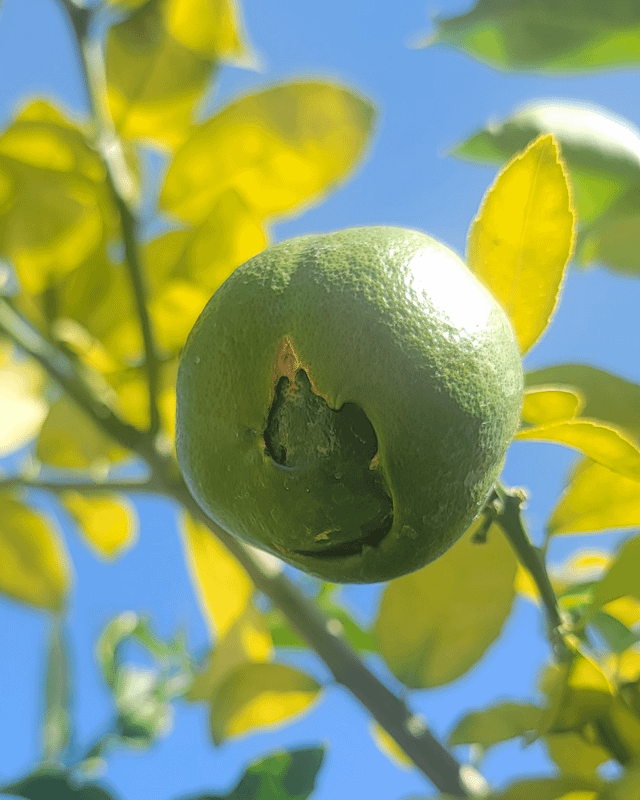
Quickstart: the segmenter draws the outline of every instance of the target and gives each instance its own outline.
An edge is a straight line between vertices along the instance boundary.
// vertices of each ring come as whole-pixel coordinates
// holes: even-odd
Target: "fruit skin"
[[[270,247],[238,268],[215,293],[196,322],[183,351],[177,381],[177,455],[185,480],[198,503],[218,524],[242,540],[273,553],[309,573],[332,582],[361,583],[385,581],[421,568],[450,548],[480,512],[496,479],[519,419],[523,382],[520,357],[512,328],[501,307],[452,251],[423,233],[391,227],[370,227],[296,238]]]

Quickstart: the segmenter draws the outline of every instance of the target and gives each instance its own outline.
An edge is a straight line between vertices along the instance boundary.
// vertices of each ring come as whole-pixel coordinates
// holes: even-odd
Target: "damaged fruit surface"
[[[297,238],[272,246],[237,269],[212,297],[192,330],[182,356],[177,385],[177,453],[186,482],[203,509],[230,533],[332,583],[385,581],[418,569],[439,556],[455,542],[481,510],[501,468],[505,452],[517,426],[522,394],[522,367],[512,328],[500,306],[453,252],[423,233],[390,227],[370,227]]]

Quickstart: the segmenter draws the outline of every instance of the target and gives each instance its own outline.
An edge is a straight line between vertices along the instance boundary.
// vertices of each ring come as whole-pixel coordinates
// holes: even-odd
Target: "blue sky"
[[[470,4],[451,0],[325,0],[318,2],[243,0],[244,16],[249,36],[264,65],[262,73],[225,68],[212,103],[215,107],[241,92],[294,77],[317,76],[340,79],[373,100],[379,108],[379,121],[368,157],[353,179],[316,208],[273,226],[274,239],[359,225],[391,224],[424,230],[463,254],[467,230],[496,169],[448,158],[447,151],[491,118],[501,119],[523,102],[552,97],[594,102],[640,125],[636,70],[612,71],[583,76],[561,77],[501,73],[451,49],[411,50],[406,44],[429,27],[432,14],[450,15],[466,10]],[[290,726],[223,745],[217,750],[206,740],[206,714],[202,708],[178,704],[173,733],[149,752],[116,751],[103,778],[123,800],[163,800],[207,790],[226,793],[249,762],[278,748],[326,742],[329,749],[314,798],[325,798],[430,796],[432,789],[416,772],[400,770],[379,754],[368,732],[368,716],[344,690],[333,686],[315,710]],[[94,642],[107,620],[125,609],[149,613],[159,634],[169,637],[183,625],[196,652],[206,645],[206,632],[185,570],[172,506],[147,498],[135,499],[141,522],[139,544],[112,566],[98,561],[48,505],[64,529],[77,574],[68,617],[74,677],[74,705],[81,747],[99,734],[109,720],[111,709],[93,657]],[[613,275],[597,268],[568,275],[561,305],[549,332],[525,361],[530,368],[568,361],[588,362],[640,383],[637,342],[638,281]],[[3,125],[25,97],[48,96],[81,114],[85,102],[70,39],[56,0],[5,0],[0,19],[0,120]],[[444,688],[412,695],[411,703],[442,736],[465,711],[504,698],[529,699],[535,691],[535,678],[548,654],[538,610],[520,600],[499,644],[467,676]],[[0,668],[0,785],[31,767],[37,757],[46,618],[41,614],[0,599],[0,634],[4,645]],[[519,443],[511,448],[505,471],[505,483],[527,487],[531,495],[526,515],[534,539],[539,537],[574,455],[554,445]],[[541,747],[509,744],[495,750],[486,760],[483,772],[497,786],[519,775],[549,769]],[[381,587],[346,587],[342,598],[365,624],[373,618]],[[566,536],[551,547],[551,561],[558,564],[579,545],[612,546],[620,537],[610,534],[583,540]],[[325,681],[329,673],[312,655],[282,655]],[[400,690],[375,659],[370,666]]]

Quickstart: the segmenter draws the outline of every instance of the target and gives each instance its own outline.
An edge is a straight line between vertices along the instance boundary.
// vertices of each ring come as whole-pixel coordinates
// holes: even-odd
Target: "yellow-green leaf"
[[[612,600],[629,595],[640,599],[640,535],[629,539],[624,543],[604,576],[593,588],[593,597],[594,603],[602,605]]]
[[[151,241],[145,246],[145,261],[153,293],[160,292],[167,280],[188,280],[211,295],[235,268],[262,250],[267,244],[266,234],[259,220],[234,189],[230,189],[219,196],[207,217],[197,224],[185,230],[170,231]]]
[[[637,481],[626,477],[590,460],[583,460],[573,472],[567,486],[547,523],[548,529],[553,535],[606,530],[627,527],[640,526],[640,488]]]
[[[1,493],[0,498],[0,591],[12,598],[21,602],[59,612],[63,608],[70,581],[70,568],[65,548],[52,525],[45,517],[7,494]]]
[[[612,685],[600,666],[593,660],[578,652],[574,652],[571,661],[548,667],[543,674],[541,689],[548,699],[548,706],[545,710],[540,721],[540,730],[546,734],[581,730],[585,724],[607,713],[613,700],[614,692]]]
[[[403,769],[412,769],[415,765],[413,761],[409,758],[392,737],[374,720],[368,725],[371,735],[377,746],[394,764]]]
[[[35,437],[46,416],[48,408],[43,395],[44,379],[42,370],[32,361],[18,360],[10,348],[0,347],[4,362],[0,367],[0,452],[0,457],[13,452]]]
[[[588,779],[577,776],[562,776],[551,778],[537,778],[518,781],[512,784],[504,791],[490,796],[489,800],[598,800],[601,783],[600,779]]]
[[[193,702],[208,700],[212,697],[216,688],[231,671],[246,663],[266,663],[273,659],[273,647],[272,638],[264,616],[250,602],[228,629],[224,636],[218,640],[210,653],[203,668],[196,676],[188,694],[188,699]]]
[[[562,364],[529,372],[525,376],[526,387],[531,388],[552,384],[556,386],[576,391],[586,402],[580,412],[583,416],[604,421],[617,427],[621,427],[635,438],[640,439],[640,386],[603,370],[583,364]]]
[[[556,142],[552,136],[542,136],[506,165],[485,197],[478,216],[472,225],[468,236],[467,257],[469,266],[500,302],[510,318],[522,353],[527,352],[546,329],[557,303],[564,272],[572,251],[574,218],[565,169],[560,159]]]
[[[139,139],[167,147],[175,147],[186,135],[196,108],[201,101],[214,70],[214,59],[209,55],[201,55],[177,40],[167,28],[166,8],[171,9],[172,0],[151,0],[134,11],[132,15],[109,29],[106,48],[106,69],[110,110],[119,133],[126,139]]]
[[[374,115],[373,107],[362,98],[338,85],[313,81],[279,85],[239,99],[205,122],[193,128],[188,138],[176,152],[167,174],[160,198],[161,209],[186,222],[198,223],[206,218],[223,192],[233,189],[249,209],[261,219],[294,211],[319,199],[349,172],[361,157],[370,134]]]
[[[43,101],[37,101],[22,111],[0,137],[0,252],[15,268],[23,290],[32,294],[41,292],[53,281],[73,271],[101,245],[107,232],[113,229],[114,211],[107,190],[104,168],[99,158],[89,145],[82,132],[53,107]]]
[[[535,440],[559,443],[578,450],[594,461],[622,475],[636,481],[640,481],[640,449],[626,437],[623,432],[607,425],[598,420],[577,418],[518,431],[515,438],[523,440]]]
[[[424,688],[445,684],[462,675],[481,658],[489,645],[497,638],[510,611],[514,595],[514,583],[517,561],[510,546],[498,527],[494,525],[489,530],[486,544],[479,544],[472,541],[477,522],[450,550],[430,565],[412,574],[391,581],[384,592],[375,626],[380,652],[393,674],[406,685],[413,688]]]
[[[69,490],[61,495],[62,502],[77,522],[81,533],[100,555],[108,559],[112,559],[118,556],[135,542],[137,535],[137,521],[134,509],[128,500],[122,496],[113,493],[95,494],[84,494]]]
[[[474,712],[470,712],[456,724],[448,739],[449,745],[470,744],[477,744],[486,749],[498,743],[523,735],[536,729],[541,717],[541,708],[531,704],[521,704],[510,702],[504,702],[494,706]]]
[[[255,730],[272,729],[307,710],[317,698],[321,687],[311,676],[284,664],[250,663],[234,669],[218,686],[211,699],[210,712],[210,728],[213,741],[219,745],[226,739],[242,735]]]
[[[47,464],[57,467],[79,469],[90,468],[104,468],[111,462],[121,460],[128,455],[128,451],[117,444],[108,436],[70,399],[65,395],[61,395],[52,405],[44,422],[37,442],[36,453],[37,458]]]
[[[573,775],[585,778],[597,778],[597,767],[611,759],[611,754],[599,744],[586,741],[578,732],[551,734],[545,737],[545,744],[549,755],[562,773],[566,775]]]
[[[182,519],[182,524],[188,565],[200,602],[204,616],[211,629],[219,638],[223,638],[233,624],[242,614],[250,602],[254,587],[246,572],[209,529],[185,514]]]
[[[570,390],[553,387],[536,387],[525,389],[521,418],[524,422],[534,425],[543,425],[571,418],[578,414],[584,402],[578,393]]]
[[[246,44],[241,28],[239,9],[235,0],[165,0],[163,7],[166,29],[172,36],[186,48],[207,58],[229,60],[246,60]]]

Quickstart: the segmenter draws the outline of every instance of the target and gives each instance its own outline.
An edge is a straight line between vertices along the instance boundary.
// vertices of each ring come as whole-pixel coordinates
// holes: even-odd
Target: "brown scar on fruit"
[[[290,337],[284,336],[278,344],[271,378],[272,382],[272,394],[274,394],[280,378],[286,377],[290,383],[294,383],[297,374],[301,369],[305,372],[310,383],[313,392],[326,400],[323,396],[317,389],[312,377],[309,365],[301,360]]]

